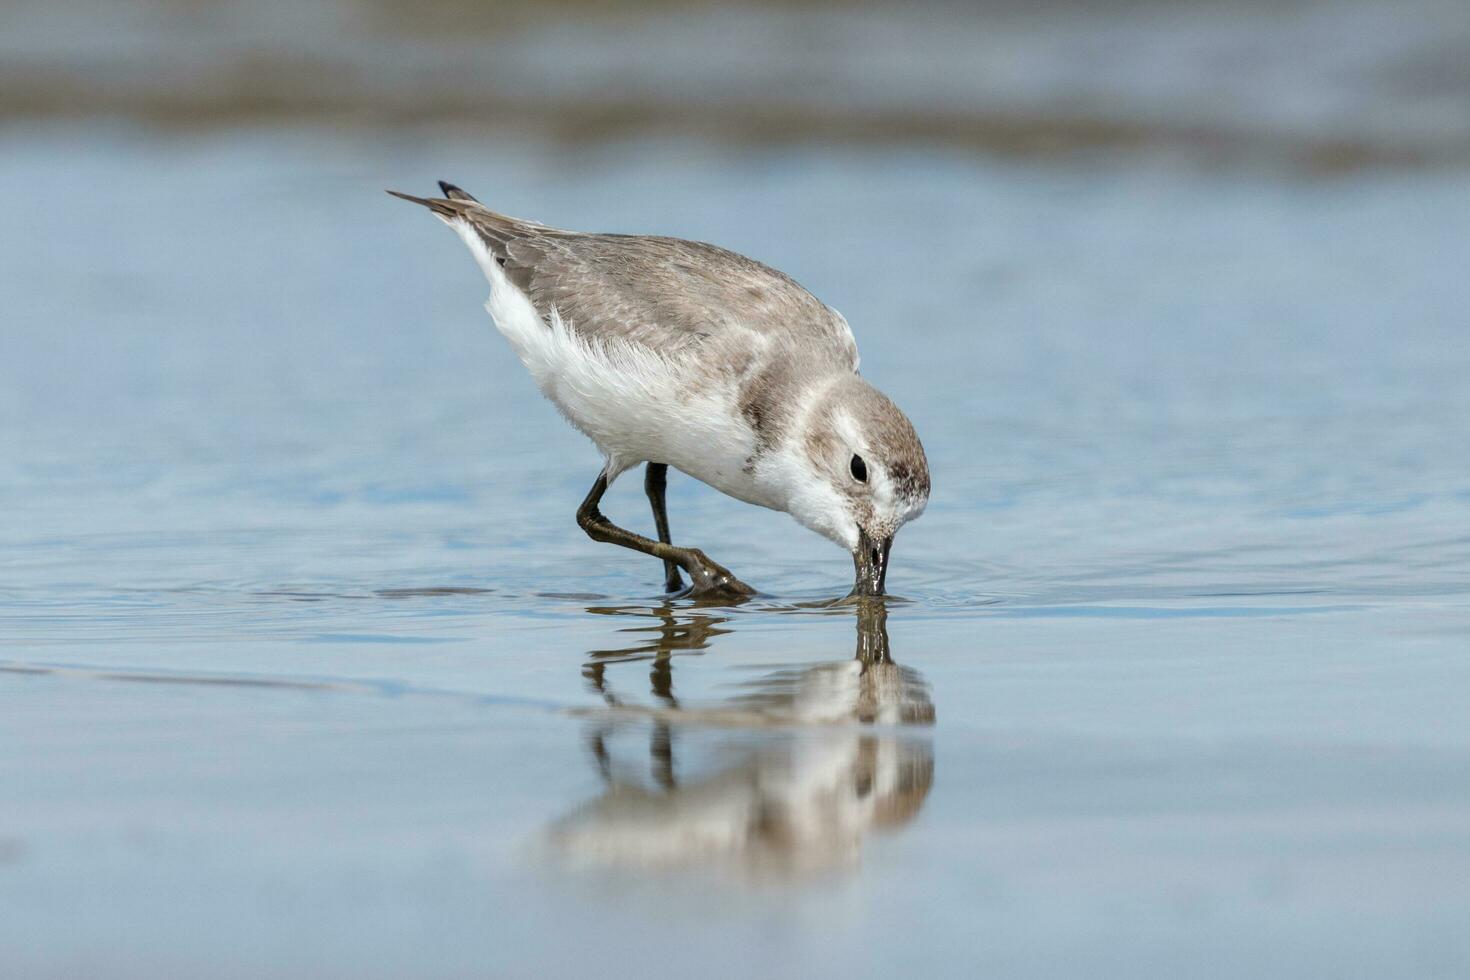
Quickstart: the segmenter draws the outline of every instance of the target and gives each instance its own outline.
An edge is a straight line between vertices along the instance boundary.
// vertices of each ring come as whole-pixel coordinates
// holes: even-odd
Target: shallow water
[[[743,153],[677,141],[583,149],[527,138],[257,130],[182,139],[128,128],[11,128],[0,134],[8,234],[0,238],[0,699],[0,945],[21,975],[524,975],[748,972],[754,975],[924,974],[1455,975],[1470,968],[1470,656],[1470,497],[1465,172],[1370,173],[1323,182],[1092,159],[1065,166],[990,164],[939,154],[790,149]],[[422,190],[450,178],[505,210],[572,227],[671,233],[721,242],[786,269],[849,316],[863,349],[865,373],[907,409],[927,443],[936,486],[929,512],[897,538],[886,615],[821,605],[849,584],[849,559],[779,515],[744,507],[673,474],[669,505],[676,539],[694,541],[766,595],[731,609],[661,600],[657,563],[588,543],[571,519],[599,461],[539,396],[479,308],[486,288],[453,235],[380,189]],[[608,514],[638,529],[651,525],[636,478],[612,489]]]

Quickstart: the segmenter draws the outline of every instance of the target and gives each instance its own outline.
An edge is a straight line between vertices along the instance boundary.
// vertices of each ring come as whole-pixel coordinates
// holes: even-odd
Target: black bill
[[[851,596],[878,596],[884,594],[886,575],[892,541],[892,536],[876,540],[865,531],[860,531],[860,538],[858,548],[854,553],[855,581]]]

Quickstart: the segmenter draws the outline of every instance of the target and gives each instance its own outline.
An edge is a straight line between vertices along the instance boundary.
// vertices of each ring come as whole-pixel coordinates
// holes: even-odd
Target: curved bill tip
[[[855,581],[851,596],[880,596],[884,594],[887,568],[893,539],[891,535],[881,539],[874,538],[865,531],[860,531],[858,548],[854,551]]]

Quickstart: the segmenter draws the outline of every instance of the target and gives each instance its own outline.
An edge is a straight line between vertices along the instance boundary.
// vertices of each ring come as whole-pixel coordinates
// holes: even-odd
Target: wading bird
[[[854,595],[881,595],[894,533],[926,507],[931,484],[924,450],[909,420],[891,401],[858,374],[858,348],[846,320],[782,272],[717,246],[666,237],[570,232],[496,213],[456,186],[441,181],[441,199],[388,192],[425,206],[460,235],[491,284],[487,310],[547,398],[602,451],[605,464],[575,516],[588,536],[663,559],[667,589],[682,590],[681,568],[690,575],[692,595],[750,594],[754,591],[699,549],[673,545],[664,504],[669,465],[741,501],[779,510],[849,550],[855,563]],[[657,541],[616,526],[598,508],[604,492],[620,473],[646,463],[645,489],[654,513]]]

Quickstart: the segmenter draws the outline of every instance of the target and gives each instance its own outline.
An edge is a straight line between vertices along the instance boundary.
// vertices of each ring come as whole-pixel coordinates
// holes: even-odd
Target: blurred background
[[[1463,165],[1467,154],[1467,17],[1456,0],[1365,0],[1041,2],[787,3],[724,5],[712,2],[599,3],[564,0],[533,4],[444,0],[312,0],[239,4],[162,0],[128,3],[11,0],[4,9],[3,110],[8,121],[119,118],[177,131],[264,124],[493,133],[519,132],[583,143],[654,136],[710,139],[726,146],[785,145],[921,146],[984,155],[1041,156],[1103,150],[1215,165],[1270,165],[1321,174],[1367,167]]]
[[[0,948],[16,976],[573,976],[717,972],[738,959],[752,975],[1463,976],[1470,968],[1470,660],[1470,276],[1470,6],[1462,0],[1070,0],[872,3],[0,0]],[[600,461],[543,400],[481,309],[486,287],[454,235],[383,190],[429,193],[443,178],[500,211],[578,230],[661,233],[721,243],[785,270],[849,318],[869,376],[913,417],[935,472],[930,510],[898,537],[883,616],[822,607],[848,587],[849,559],[788,521],[671,476],[672,529],[766,593],[733,609],[663,600],[648,560],[587,542],[571,518]],[[651,528],[638,479],[608,494],[610,517]]]

